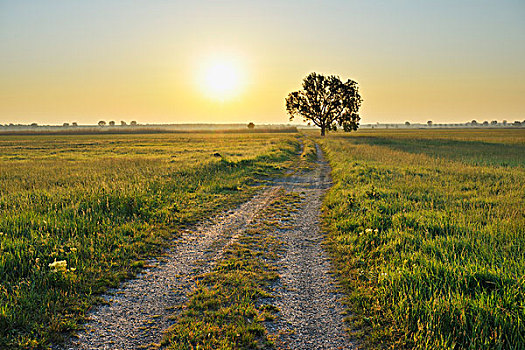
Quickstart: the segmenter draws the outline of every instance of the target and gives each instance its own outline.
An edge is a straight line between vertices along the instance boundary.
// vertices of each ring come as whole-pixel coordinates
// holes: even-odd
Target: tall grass
[[[524,140],[506,142],[500,134],[499,151],[485,155],[483,161],[472,162],[468,152],[480,142],[480,135],[476,135],[477,140],[464,140],[453,148],[436,152],[424,151],[428,144],[447,144],[456,140],[436,140],[425,134],[412,134],[412,138],[401,138],[384,132],[380,135],[370,133],[365,137],[336,135],[321,141],[333,169],[334,186],[325,199],[324,219],[329,231],[328,243],[347,293],[355,336],[365,339],[369,345],[380,347],[427,349],[525,349],[525,252],[525,153],[513,153],[512,145],[520,145]],[[516,162],[514,167],[502,166],[499,157],[509,151]]]
[[[299,149],[294,136],[273,134],[227,135],[172,135],[11,136],[0,139],[0,348],[43,348],[53,341],[60,341],[64,332],[78,328],[86,310],[97,301],[97,294],[131,276],[141,267],[143,258],[159,252],[177,237],[180,228],[193,223],[206,216],[246,199],[254,190],[253,184],[259,177],[278,173]],[[58,270],[51,265],[55,261],[66,261],[67,269]]]

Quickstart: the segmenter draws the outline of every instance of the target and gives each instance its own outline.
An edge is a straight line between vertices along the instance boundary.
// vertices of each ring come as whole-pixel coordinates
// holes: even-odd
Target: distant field
[[[247,199],[255,190],[253,184],[266,176],[278,174],[298,152],[299,144],[295,136],[283,134],[158,134],[148,135],[2,136],[0,143],[0,348],[38,348],[60,338],[63,331],[77,328],[86,309],[96,301],[96,294],[132,275],[142,266],[144,258],[160,252],[178,233],[181,228]],[[65,263],[49,265],[56,261]]]
[[[220,124],[216,125],[212,124],[175,124],[171,125],[146,125],[124,126],[60,126],[42,126],[32,127],[28,126],[0,127],[0,136],[25,135],[84,135],[103,134],[107,135],[120,134],[152,134],[181,133],[185,134],[204,133],[290,133],[298,132],[297,128],[293,126],[275,125],[259,125],[249,130],[246,125],[238,124]]]
[[[521,130],[382,130],[368,130],[350,134],[335,133],[324,139],[319,139],[333,168],[334,185],[325,200],[324,219],[329,233],[328,242],[342,282],[346,288],[354,333],[373,347],[385,341],[394,348],[439,349],[525,349],[525,132]]]
[[[362,130],[352,136],[356,143],[382,146],[409,153],[424,154],[434,157],[455,160],[477,165],[525,166],[525,129],[496,129],[488,130],[466,129],[453,129],[451,130]]]

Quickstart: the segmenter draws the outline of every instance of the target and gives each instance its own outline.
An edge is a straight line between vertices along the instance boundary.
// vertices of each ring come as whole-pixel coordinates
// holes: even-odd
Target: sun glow
[[[238,62],[232,59],[214,57],[206,62],[203,66],[198,81],[199,88],[210,98],[215,100],[224,101],[229,100],[240,94],[242,89],[243,77],[242,70]]]

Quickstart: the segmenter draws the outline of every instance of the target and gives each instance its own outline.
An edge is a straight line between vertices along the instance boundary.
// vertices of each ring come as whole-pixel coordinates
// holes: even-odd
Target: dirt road
[[[161,259],[152,261],[155,266],[145,271],[135,279],[125,282],[120,288],[112,290],[104,296],[108,304],[95,308],[90,314],[86,329],[73,338],[61,349],[130,349],[145,348],[161,340],[163,331],[169,327],[173,309],[185,303],[194,283],[193,277],[203,272],[209,271],[220,257],[222,249],[236,239],[258,214],[265,209],[280,189],[300,193],[302,198],[297,211],[291,213],[290,229],[283,231],[281,238],[284,244],[284,252],[276,263],[281,277],[276,289],[275,305],[280,309],[277,320],[268,324],[269,332],[277,336],[276,347],[282,349],[352,349],[344,329],[342,310],[334,279],[330,272],[330,263],[322,245],[323,235],[320,229],[320,210],[323,194],[331,185],[330,168],[323,158],[321,150],[317,147],[318,159],[313,170],[303,170],[291,175],[271,181],[263,191],[236,209],[214,219],[195,230],[186,232],[175,248],[168,251]]]

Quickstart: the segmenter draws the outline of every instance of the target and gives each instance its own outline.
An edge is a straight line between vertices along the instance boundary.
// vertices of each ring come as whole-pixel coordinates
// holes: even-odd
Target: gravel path
[[[331,267],[328,256],[322,247],[323,235],[320,229],[320,210],[324,193],[331,186],[330,169],[324,159],[320,149],[316,144],[318,160],[314,171],[304,172],[279,180],[281,186],[287,190],[301,193],[303,197],[297,212],[292,213],[291,222],[292,228],[282,233],[286,251],[279,263],[280,282],[277,288],[278,298],[274,304],[280,308],[280,316],[275,323],[269,325],[270,332],[277,335],[276,348],[281,349],[354,349],[345,331],[342,313],[345,307],[338,301],[342,296],[337,290],[335,279],[330,273]]]
[[[323,235],[320,230],[320,209],[324,192],[331,186],[330,169],[323,157],[320,149],[316,144],[318,159],[315,169],[301,172],[273,181],[266,189],[246,203],[222,216],[216,217],[195,230],[185,232],[176,246],[159,259],[150,262],[154,267],[146,270],[135,279],[125,282],[120,288],[111,290],[104,296],[108,304],[97,307],[90,313],[85,329],[63,346],[55,349],[141,349],[160,342],[163,330],[167,329],[172,323],[173,308],[184,304],[195,282],[192,277],[211,269],[215,261],[220,258],[224,247],[234,241],[243,230],[251,223],[258,213],[265,209],[281,188],[303,194],[298,211],[291,213],[291,228],[281,233],[285,251],[278,263],[281,278],[276,289],[277,298],[274,303],[280,310],[279,316],[275,322],[267,324],[270,333],[279,336],[275,346],[279,349],[354,349],[345,332],[342,313],[344,309],[338,300],[342,296],[336,291],[335,279],[330,273],[331,266],[327,255],[322,247]]]
[[[85,327],[85,331],[81,332],[67,344],[59,349],[131,349],[146,348],[151,344],[160,342],[163,330],[167,329],[172,323],[168,317],[173,315],[172,308],[181,305],[187,301],[186,295],[191,291],[191,286],[195,284],[193,277],[210,269],[215,261],[221,256],[222,248],[236,239],[237,235],[251,222],[258,212],[264,209],[277,193],[278,188],[269,188],[234,210],[222,216],[216,217],[212,223],[205,224],[194,231],[184,233],[182,238],[174,248],[166,252],[161,261],[154,260],[149,262],[157,265],[145,271],[135,279],[125,282],[120,288],[111,290],[104,296],[108,304],[95,308],[89,315],[89,320]]]

